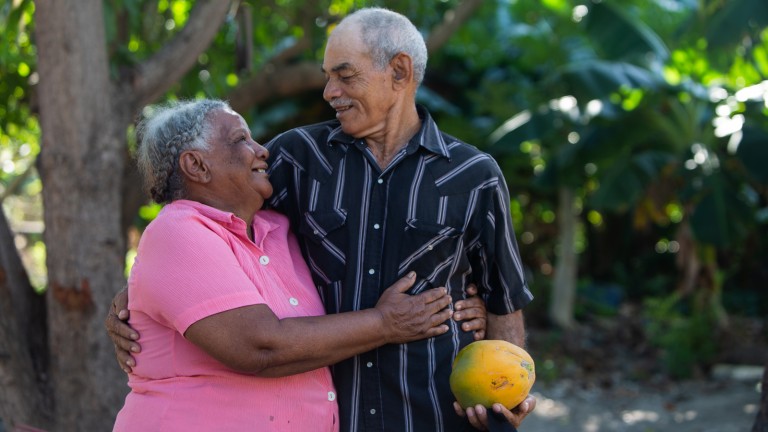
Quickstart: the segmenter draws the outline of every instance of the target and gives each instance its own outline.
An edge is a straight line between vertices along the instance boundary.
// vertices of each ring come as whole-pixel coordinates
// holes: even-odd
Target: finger
[[[507,422],[508,422],[517,428],[522,423],[522,419],[526,416],[524,415],[517,415],[504,407],[503,404],[495,403],[492,408],[494,412],[498,413],[503,415]]]
[[[450,303],[452,300],[445,287],[440,287],[427,290],[415,296],[424,301],[425,304],[431,304],[438,301],[442,302],[446,300]]]
[[[452,304],[452,300],[449,295],[445,295],[439,298],[432,302],[425,305],[425,311],[431,315],[447,312],[445,320],[450,319],[454,312],[448,307]]]
[[[454,319],[457,321],[466,320],[470,320],[478,318],[482,318],[485,319],[487,314],[485,307],[481,306],[474,307],[476,306],[467,307],[465,302],[462,309],[458,309],[458,301],[455,308],[456,312],[454,315]]]
[[[115,347],[115,351],[117,360],[119,365],[123,371],[127,373],[131,373],[133,368],[135,365],[135,359],[131,356],[129,352],[123,350],[116,346]]]
[[[114,314],[110,313],[105,324],[111,339],[115,342],[120,338],[130,340],[139,340],[139,334],[132,328]]]
[[[438,326],[427,329],[424,333],[425,337],[434,337],[439,336],[448,332],[449,328],[447,325],[442,324]]]
[[[448,310],[444,310],[438,312],[431,315],[428,321],[430,327],[435,327],[446,322],[450,318],[451,312]]]
[[[516,415],[519,418],[520,422],[529,414],[535,410],[536,404],[536,400],[532,395],[528,395],[525,400],[512,410],[512,413]]]
[[[457,401],[454,401],[453,404],[454,409],[457,415],[461,417],[466,417],[466,413]]]
[[[473,331],[480,331],[486,328],[486,318],[477,318],[472,320],[462,322],[461,326],[462,330],[466,332]]]
[[[404,293],[414,285],[416,273],[413,270],[401,278],[390,287],[399,293]]]
[[[485,417],[485,408],[480,405],[475,406],[467,408],[466,411],[467,417],[471,425],[475,428],[479,430],[487,430],[487,417]],[[486,419],[485,424],[481,419]]]
[[[478,290],[477,286],[473,283],[470,283],[466,288],[465,292],[468,297],[477,295],[478,294]]]
[[[485,339],[485,331],[484,329],[482,330],[476,330],[474,334],[474,340],[477,341]]]

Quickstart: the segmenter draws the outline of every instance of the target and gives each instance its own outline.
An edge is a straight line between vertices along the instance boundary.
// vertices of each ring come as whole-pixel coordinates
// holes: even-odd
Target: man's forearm
[[[526,335],[524,321],[522,310],[519,310],[512,313],[503,315],[497,315],[490,313],[487,314],[487,328],[486,339],[505,340],[525,349]]]

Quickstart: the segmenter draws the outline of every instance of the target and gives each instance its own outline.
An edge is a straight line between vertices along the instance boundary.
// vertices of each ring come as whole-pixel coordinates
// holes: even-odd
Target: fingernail
[[[132,346],[131,349],[132,352],[136,352],[137,354],[139,352],[139,348],[136,346]]]
[[[127,366],[131,368],[135,366],[134,362],[131,360],[127,360],[126,363]]]
[[[128,373],[126,374],[130,373],[130,370],[126,368],[121,369],[126,373]]]
[[[416,274],[415,273],[414,271],[410,271],[407,275],[407,277],[412,279],[413,278],[414,278]]]
[[[137,340],[139,335],[134,333],[130,335],[130,338],[133,340]]]

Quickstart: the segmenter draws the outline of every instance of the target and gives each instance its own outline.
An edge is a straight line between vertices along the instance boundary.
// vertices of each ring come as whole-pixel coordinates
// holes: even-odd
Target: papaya
[[[532,357],[523,349],[509,342],[500,340],[482,340],[473,342],[461,349],[454,360],[449,380],[451,390],[461,406],[465,409],[471,406],[482,405],[489,408],[495,403],[502,403],[507,409],[512,409],[525,399],[535,381],[535,366]]]

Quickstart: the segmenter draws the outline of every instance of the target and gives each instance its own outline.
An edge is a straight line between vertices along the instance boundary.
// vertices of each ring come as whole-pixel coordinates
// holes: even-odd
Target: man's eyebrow
[[[331,68],[331,72],[339,72],[340,70],[351,69],[352,65],[348,62],[344,62]],[[326,73],[326,71],[321,65],[321,69],[323,73]]]

